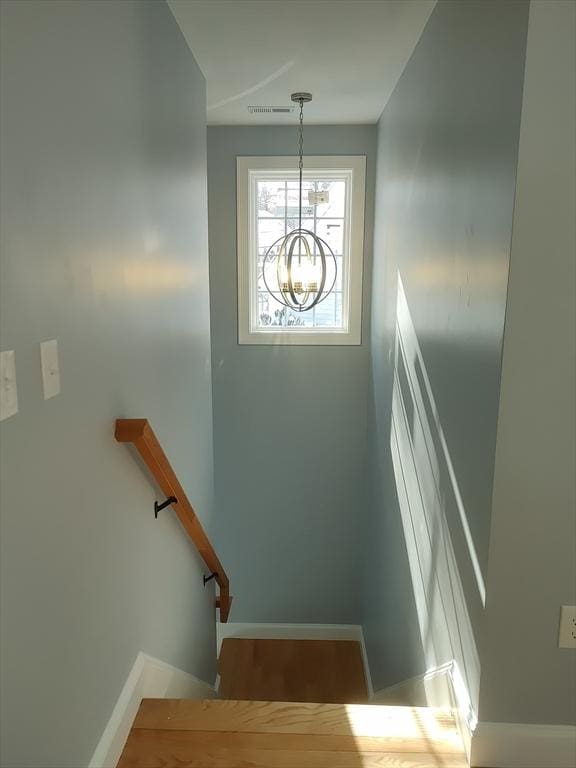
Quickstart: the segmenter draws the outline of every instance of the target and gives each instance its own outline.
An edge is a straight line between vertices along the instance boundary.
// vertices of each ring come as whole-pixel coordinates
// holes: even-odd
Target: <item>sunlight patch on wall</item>
[[[485,606],[486,598],[486,588],[478,556],[470,529],[464,504],[445,436],[443,431],[431,386],[408,306],[400,273],[398,274],[397,321],[397,341],[410,374],[410,383],[421,427],[426,450],[431,461],[436,490],[439,490],[440,483],[438,458],[436,455],[433,437],[433,431],[437,437],[441,447],[446,468],[449,474],[453,492],[476,581],[482,605]],[[430,423],[425,405],[427,400],[433,423]]]
[[[189,263],[171,262],[163,260],[143,261],[127,261],[123,266],[123,281],[126,288],[129,292],[147,295],[186,290],[194,284],[194,271]]]
[[[191,263],[164,258],[128,255],[124,253],[113,257],[98,256],[92,259],[89,269],[92,286],[95,294],[118,298],[128,294],[147,297],[178,293],[189,290],[197,281],[194,267]]]
[[[410,314],[401,279],[398,274],[397,326],[391,433],[390,440],[393,465],[423,648],[427,669],[434,669],[451,661],[452,665],[451,679],[466,721],[472,727],[476,720],[480,672],[480,664],[458,562],[446,513],[448,504],[456,505],[466,547],[467,561],[463,569],[469,571],[467,582],[476,586],[476,598],[485,603],[485,587],[462,499]]]

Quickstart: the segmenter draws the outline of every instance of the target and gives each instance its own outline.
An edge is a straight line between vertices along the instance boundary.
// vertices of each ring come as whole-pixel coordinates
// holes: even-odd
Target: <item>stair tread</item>
[[[457,752],[447,753],[436,750],[414,750],[410,744],[395,749],[381,743],[381,748],[366,749],[363,741],[344,751],[339,744],[303,743],[298,740],[302,737],[292,736],[290,742],[278,743],[278,734],[260,734],[260,741],[254,741],[254,735],[245,733],[219,734],[186,731],[137,729],[132,731],[117,768],[164,768],[177,765],[181,768],[436,768],[468,768],[463,754]]]
[[[443,738],[449,740],[457,733],[455,718],[449,710],[434,710],[426,708],[349,704],[335,704],[230,700],[143,699],[134,723],[133,728],[152,729],[206,731],[227,731],[257,733],[269,732],[291,734],[358,736],[380,738]]]
[[[431,746],[426,738],[401,736],[395,737],[387,737],[385,748],[381,737],[369,737],[352,734],[346,735],[328,735],[270,732],[228,731],[213,730],[209,731],[135,728],[133,733],[143,742],[149,741],[154,733],[175,733],[174,739],[180,743],[194,744],[197,748],[210,749],[217,747],[254,749],[258,750],[269,749],[304,751],[372,752],[395,751],[427,752]],[[445,737],[435,739],[435,749],[437,754],[461,754],[461,745],[459,738]]]
[[[247,638],[225,638],[222,644],[219,661],[221,698],[252,700],[341,703],[353,702],[358,703],[367,702],[368,696],[361,647],[358,641],[344,640]]]
[[[359,768],[448,768],[466,768],[466,761],[452,711],[426,708],[379,705],[223,700],[143,699],[117,768],[165,768],[176,764],[181,768]]]

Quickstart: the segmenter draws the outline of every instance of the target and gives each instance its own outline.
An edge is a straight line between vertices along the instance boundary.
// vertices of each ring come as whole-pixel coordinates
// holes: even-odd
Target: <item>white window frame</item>
[[[361,345],[363,248],[364,242],[365,174],[366,156],[304,156],[304,177],[346,178],[349,183],[346,217],[351,224],[344,234],[348,257],[347,274],[342,286],[343,305],[342,309],[343,329],[325,328],[300,328],[296,331],[274,327],[258,328],[256,273],[251,262],[251,254],[256,253],[256,216],[257,206],[256,181],[269,171],[271,177],[284,173],[291,174],[298,169],[298,157],[290,156],[262,157],[237,157],[237,231],[238,271],[238,344],[342,345]]]

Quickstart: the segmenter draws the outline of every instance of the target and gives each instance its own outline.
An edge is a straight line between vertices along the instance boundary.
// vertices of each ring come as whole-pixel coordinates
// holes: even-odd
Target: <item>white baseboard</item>
[[[359,640],[361,647],[366,682],[368,695],[369,700],[373,699],[374,693],[370,670],[369,663],[365,641],[362,627],[358,626],[360,636]]]
[[[456,724],[467,756],[470,757],[472,729],[476,726],[476,715],[472,708],[469,695],[462,677],[455,661],[450,661],[440,666],[428,670],[423,674],[406,680],[375,693],[371,703],[385,705],[397,705],[451,709],[456,719]]]
[[[463,746],[468,760],[470,760],[471,752],[471,744],[472,734],[477,725],[477,706],[472,703],[471,697],[465,679],[461,673],[456,661],[454,660],[450,668],[449,677],[450,682],[449,691],[452,702],[452,709],[455,716],[458,730],[462,739]]]
[[[547,725],[479,722],[472,736],[471,753],[471,765],[486,768],[573,768],[576,764],[576,726],[564,725]]]
[[[228,622],[217,624],[217,647],[219,656],[222,642],[226,638],[265,639],[281,639],[352,640],[360,643],[369,698],[371,698],[373,691],[362,627],[358,625],[346,624],[297,624]]]
[[[399,706],[432,707],[447,708],[451,706],[450,677],[451,663],[432,669],[421,675],[410,678],[387,688],[375,692],[372,698],[372,703],[379,704],[386,704]]]
[[[122,752],[142,698],[216,698],[216,692],[214,687],[190,674],[161,661],[140,651],[137,657],[117,700],[111,715],[89,764],[89,768],[115,768]]]

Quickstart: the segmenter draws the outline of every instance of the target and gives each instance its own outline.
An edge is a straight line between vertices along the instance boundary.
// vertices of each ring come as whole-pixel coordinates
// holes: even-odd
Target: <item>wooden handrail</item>
[[[151,427],[146,419],[116,419],[115,437],[118,442],[133,443],[167,498],[174,497],[177,501],[171,504],[179,519],[211,573],[215,573],[220,592],[216,602],[220,612],[220,620],[225,623],[228,619],[232,599],[229,592],[229,580],[194,510],[174,472]]]

